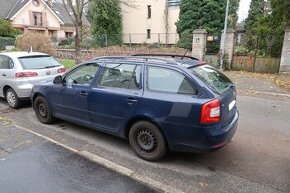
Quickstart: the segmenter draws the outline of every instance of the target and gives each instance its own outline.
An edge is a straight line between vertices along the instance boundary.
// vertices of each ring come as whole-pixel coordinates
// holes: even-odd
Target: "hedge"
[[[8,46],[14,46],[15,42],[15,38],[9,37],[0,37],[0,50],[3,49],[7,48],[5,47]]]

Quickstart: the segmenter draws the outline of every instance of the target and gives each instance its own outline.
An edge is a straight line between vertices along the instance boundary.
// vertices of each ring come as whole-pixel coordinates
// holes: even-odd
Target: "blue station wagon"
[[[173,57],[149,56],[108,57],[101,57],[89,62],[82,63],[61,76],[57,76],[54,81],[35,85],[32,91],[32,102],[37,118],[43,123],[49,124],[58,118],[127,139],[137,155],[146,160],[153,161],[160,159],[169,151],[190,152],[200,152],[216,150],[226,145],[232,138],[237,128],[239,115],[236,105],[236,90],[234,84],[223,74],[214,68],[204,63],[198,63],[193,58],[182,56]]]

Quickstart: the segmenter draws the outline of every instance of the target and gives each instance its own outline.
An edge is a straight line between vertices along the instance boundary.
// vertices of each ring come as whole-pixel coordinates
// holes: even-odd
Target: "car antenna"
[[[188,51],[187,49],[181,59],[183,59],[186,55]]]
[[[33,49],[31,45],[29,52],[28,50],[28,53],[33,52]]]

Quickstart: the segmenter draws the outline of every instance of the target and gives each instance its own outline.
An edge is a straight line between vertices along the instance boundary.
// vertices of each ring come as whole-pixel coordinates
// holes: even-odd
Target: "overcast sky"
[[[238,13],[239,17],[238,23],[239,22],[243,21],[247,17],[250,4],[251,0],[240,0],[240,4]]]

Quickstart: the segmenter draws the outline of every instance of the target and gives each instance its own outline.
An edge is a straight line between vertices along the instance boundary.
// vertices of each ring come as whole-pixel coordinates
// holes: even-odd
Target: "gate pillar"
[[[207,36],[207,31],[203,29],[198,29],[193,31],[193,35],[192,50],[192,56],[195,57],[200,60],[204,60],[205,52],[206,48]]]
[[[290,28],[287,28],[285,31],[285,33],[283,45],[281,59],[279,72],[282,73],[290,73]]]

